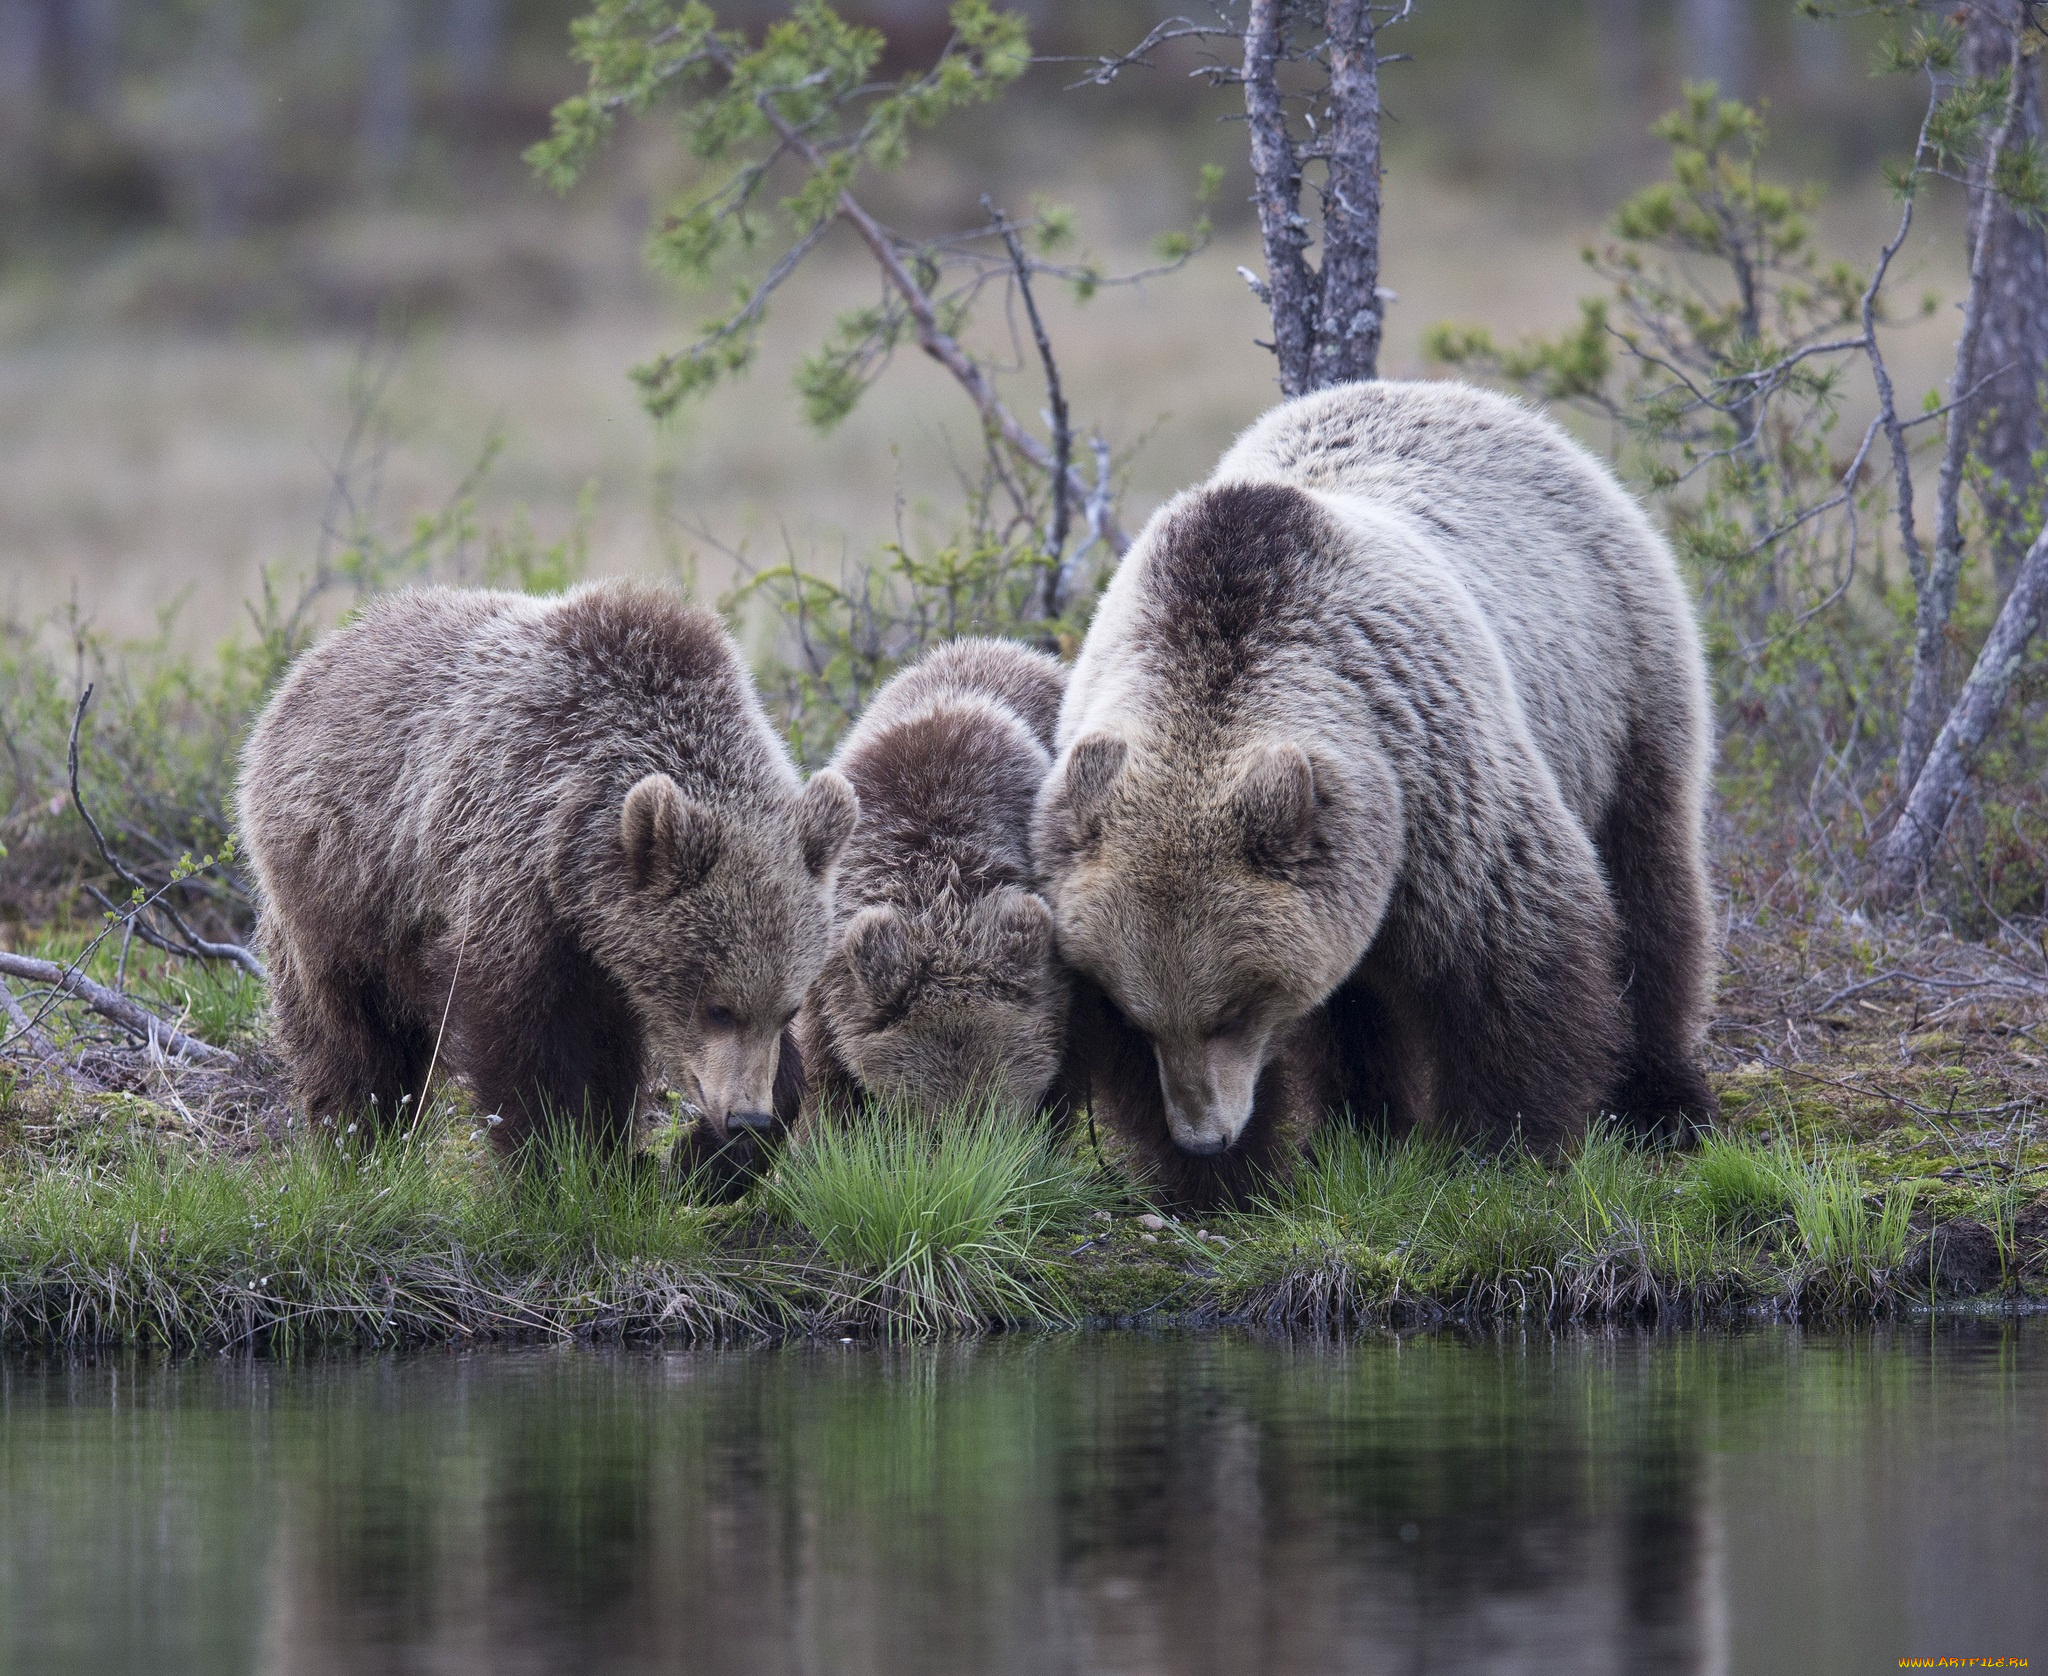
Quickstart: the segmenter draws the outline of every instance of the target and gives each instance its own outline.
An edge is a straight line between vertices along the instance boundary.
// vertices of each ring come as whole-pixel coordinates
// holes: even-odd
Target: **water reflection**
[[[247,1363],[0,1369],[0,1669],[25,1671],[522,1672],[1216,1672],[1877,1670],[1910,1653],[2047,1653],[2048,1332],[2038,1323],[1806,1341],[1788,1330],[1724,1337],[1368,1341],[1342,1346],[1205,1338],[1071,1337],[909,1351],[834,1346],[746,1352],[467,1354],[281,1367]]]

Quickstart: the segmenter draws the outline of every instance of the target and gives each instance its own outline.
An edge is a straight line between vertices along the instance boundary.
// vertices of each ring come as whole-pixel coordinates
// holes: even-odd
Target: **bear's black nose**
[[[757,1111],[729,1112],[726,1119],[728,1131],[765,1135],[773,1129],[775,1120],[772,1113]]]

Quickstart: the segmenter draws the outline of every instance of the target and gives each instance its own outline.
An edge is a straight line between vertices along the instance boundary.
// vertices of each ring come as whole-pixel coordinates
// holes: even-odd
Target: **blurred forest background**
[[[398,531],[473,488],[478,527],[517,530],[534,549],[585,542],[592,571],[693,569],[707,598],[732,580],[734,558],[833,565],[909,529],[945,530],[961,503],[953,466],[979,454],[973,418],[943,374],[909,352],[843,427],[822,436],[804,424],[788,375],[839,312],[873,297],[874,267],[840,227],[778,301],[776,324],[750,377],[658,426],[643,413],[626,369],[679,340],[723,299],[672,288],[642,261],[651,212],[680,183],[686,160],[661,121],[628,130],[572,195],[550,195],[519,159],[582,76],[565,51],[576,0],[0,0],[0,613],[25,626],[72,605],[103,634],[145,634],[171,609],[174,642],[209,647],[238,619],[265,566],[304,567],[338,518]],[[1697,77],[1767,106],[1772,175],[1821,183],[1820,242],[1863,261],[1894,218],[1876,163],[1909,147],[1920,98],[1908,79],[1872,77],[1874,26],[1798,21],[1784,0],[1429,0],[1387,45],[1412,57],[1386,70],[1384,284],[1393,291],[1382,376],[1424,374],[1423,334],[1442,320],[1483,322],[1504,340],[1568,325],[1594,284],[1579,257],[1615,204],[1666,166],[1648,126]],[[1185,222],[1201,165],[1221,165],[1215,243],[1179,273],[1077,304],[1044,298],[1075,412],[1128,454],[1127,525],[1207,470],[1234,432],[1277,398],[1265,313],[1234,270],[1260,261],[1239,95],[1189,76],[1200,57],[1182,49],[1105,87],[1070,88],[1071,66],[1040,64],[1001,102],[953,117],[871,190],[879,211],[911,232],[974,224],[982,192],[1021,212],[1040,194],[1075,206],[1081,242],[1110,269],[1142,266],[1155,236]],[[1124,49],[1171,8],[1142,0],[1036,0],[1021,6],[1041,55]],[[1931,198],[1904,280],[1953,298],[1963,283],[1960,193]],[[929,62],[947,34],[943,0],[881,0],[842,9],[889,34],[892,70]],[[1947,315],[1900,334],[1897,375],[1907,401],[1943,380],[1955,337]],[[1036,365],[1022,364],[1011,400],[1037,413]],[[750,28],[783,8],[753,2],[718,9]]]

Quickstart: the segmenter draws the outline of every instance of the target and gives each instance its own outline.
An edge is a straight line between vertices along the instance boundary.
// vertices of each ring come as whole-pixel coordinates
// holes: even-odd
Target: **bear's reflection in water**
[[[742,1354],[480,1356],[336,1371],[318,1446],[289,1473],[267,1585],[260,1668],[283,1672],[468,1671],[941,1672],[1715,1671],[1727,1668],[1717,1525],[1706,1507],[1682,1345],[1579,1341],[1563,1359],[1547,1341],[1293,1346],[1215,1339],[1026,1341],[902,1352],[837,1346]]]

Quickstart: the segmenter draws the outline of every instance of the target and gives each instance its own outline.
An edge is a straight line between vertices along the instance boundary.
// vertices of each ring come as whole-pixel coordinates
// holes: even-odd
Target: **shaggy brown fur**
[[[1622,1112],[1643,1134],[1680,1138],[1715,1109],[1697,1061],[1713,961],[1701,835],[1709,730],[1703,668],[1688,604],[1665,546],[1607,473],[1552,426],[1505,399],[1453,385],[1376,384],[1331,390],[1274,411],[1227,456],[1211,484],[1164,507],[1126,558],[1103,601],[1071,680],[1059,730],[1064,751],[1040,801],[1037,849],[1064,956],[1090,980],[1075,1030],[1077,1069],[1103,1119],[1187,1198],[1241,1195],[1258,1165],[1283,1162],[1333,1106],[1386,1125],[1561,1147],[1601,1108]]]
[[[938,1111],[981,1096],[1021,1110],[1038,1105],[1059,1070],[1069,987],[1054,957],[1051,912],[1033,891],[1028,835],[1034,802],[1050,763],[1049,748],[1065,677],[1057,660],[1011,641],[965,640],[942,646],[884,686],[832,761],[858,792],[863,816],[841,864],[835,895],[836,942],[798,1020],[798,1033],[809,1080],[808,1109],[850,1108],[864,1095]]]
[[[612,1145],[628,1138],[641,1096],[661,1069],[699,1109],[709,1142],[767,1133],[784,1032],[825,953],[831,868],[858,814],[846,781],[828,772],[803,786],[716,618],[649,587],[606,581],[549,601],[502,593],[432,589],[386,598],[300,659],[260,719],[245,754],[239,796],[241,829],[258,876],[277,1030],[309,1114],[387,1122],[422,1095],[433,1066],[466,1077],[507,1149],[552,1118]]]

